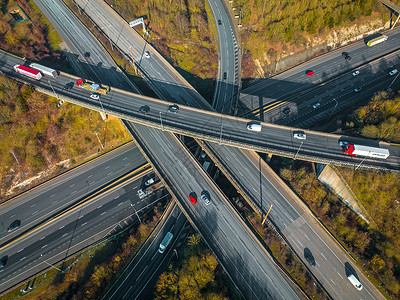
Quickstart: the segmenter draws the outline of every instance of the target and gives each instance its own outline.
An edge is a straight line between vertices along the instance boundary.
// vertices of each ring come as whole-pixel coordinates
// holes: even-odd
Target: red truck
[[[33,69],[22,65],[15,65],[14,68],[15,71],[29,77],[33,78],[37,80],[40,80],[42,77],[42,73],[41,75],[40,71],[36,70]]]

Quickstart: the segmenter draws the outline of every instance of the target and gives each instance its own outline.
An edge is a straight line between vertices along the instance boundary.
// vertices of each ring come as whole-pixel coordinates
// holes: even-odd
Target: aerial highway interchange
[[[153,119],[157,119],[157,112],[165,112],[166,115],[167,109],[166,111],[167,106],[164,105],[162,109],[154,105],[154,106],[155,107],[151,106],[151,112],[155,111],[156,112],[153,116]],[[53,86],[57,92],[58,93],[62,94],[62,90],[64,82],[59,83],[52,81]],[[234,130],[242,130],[246,133],[245,129],[247,120],[237,125]],[[229,131],[231,131],[233,127],[229,129],[228,123],[224,123],[222,125],[224,126],[219,126],[217,122],[216,124],[218,125],[213,125],[213,126]],[[189,110],[191,109],[187,108],[183,108],[183,106],[182,105],[178,115],[180,116],[186,109]],[[161,121],[158,127],[164,126],[168,126],[167,119],[163,119],[164,124],[161,125]],[[141,105],[139,104],[137,105],[131,110],[133,111],[134,109],[136,113]],[[86,99],[88,95],[84,93],[83,92],[80,98],[86,100]],[[198,114],[199,112],[200,111],[196,111],[193,115],[188,116],[189,119]],[[106,101],[102,100],[104,106],[105,108],[107,104],[107,98]],[[111,98],[113,99],[108,101],[115,103],[114,102],[115,98]],[[208,117],[207,120],[211,121],[212,117]],[[224,132],[223,131],[221,135],[221,139],[222,141],[222,136],[224,136]],[[51,95],[51,90],[50,90],[48,85],[47,87]],[[307,136],[309,137],[310,135],[307,131]],[[73,92],[76,93],[76,87]],[[79,96],[74,94],[74,98],[75,97]],[[267,124],[263,124],[264,126],[268,126]],[[337,146],[337,140],[335,146],[336,148]],[[78,95],[79,93],[83,91],[78,91]],[[264,129],[262,133],[266,132],[265,131]],[[112,110],[107,110],[107,112],[108,112]],[[219,146],[217,145],[213,145],[217,147]],[[213,116],[215,117],[215,112]],[[391,156],[392,154],[392,149],[391,151]],[[105,106],[104,102],[106,103],[106,105]],[[221,115],[221,119],[222,121],[222,117]],[[292,137],[290,135],[290,134],[288,136]],[[220,146],[218,147],[222,147],[224,146]],[[101,109],[97,109],[100,110],[101,112]],[[153,108],[156,107],[156,109]],[[337,152],[340,153],[340,151]],[[184,195],[181,196],[184,197]],[[225,122],[225,118],[224,121]]]

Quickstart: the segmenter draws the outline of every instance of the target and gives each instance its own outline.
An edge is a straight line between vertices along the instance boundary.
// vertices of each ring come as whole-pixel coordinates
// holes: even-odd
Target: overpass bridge
[[[137,123],[163,130],[225,145],[314,162],[343,166],[400,171],[400,148],[395,145],[371,140],[317,132],[313,131],[304,131],[307,136],[307,140],[298,140],[293,137],[294,128],[265,123],[260,123],[263,127],[261,132],[252,132],[247,130],[246,126],[254,120],[221,114],[211,111],[180,105],[179,113],[173,114],[167,110],[172,103],[112,88],[108,95],[102,95],[98,101],[90,98],[91,91],[76,87],[69,91],[63,89],[66,84],[75,81],[76,77],[64,73],[55,79],[37,81],[16,73],[12,68],[13,64],[20,63],[16,59],[2,55],[3,64],[0,69],[6,75],[22,82],[33,86],[42,92],[66,101]],[[386,160],[344,155],[338,141],[346,141],[352,143],[389,149],[390,155]],[[138,111],[145,104],[150,109],[148,114],[143,114]]]

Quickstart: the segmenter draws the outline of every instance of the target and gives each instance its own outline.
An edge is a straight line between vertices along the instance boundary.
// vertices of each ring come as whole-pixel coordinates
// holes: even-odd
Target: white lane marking
[[[42,249],[48,246],[47,245],[47,244],[43,246]]]
[[[322,252],[320,253],[322,257],[326,260],[327,260],[325,256],[324,256]]]
[[[122,159],[125,160],[129,157],[125,157],[125,158]]]
[[[113,174],[113,172],[111,172],[106,175],[109,176]]]
[[[329,280],[335,285],[336,285],[334,281],[331,279]]]
[[[87,222],[86,222],[81,225],[82,226],[83,226],[87,224]]]
[[[123,300],[126,296],[130,291],[133,287],[132,285],[128,290],[123,296]]]
[[[74,186],[76,184],[73,184],[69,186],[70,188]]]
[[[102,214],[101,212],[101,216],[105,214],[107,212],[103,212]]]
[[[62,237],[66,236],[67,235],[69,234],[67,233],[65,233]],[[61,247],[61,246],[60,245],[60,247]]]
[[[339,272],[337,272],[337,273],[342,280],[343,278]]]
[[[95,181],[91,182],[88,184],[91,185],[95,183]]]
[[[24,257],[20,259],[20,261],[24,260],[26,257]]]
[[[23,251],[25,249],[23,248],[21,249],[16,253],[19,253]]]
[[[94,175],[89,175],[88,178],[90,178]]]
[[[119,206],[123,204],[125,202],[121,202],[117,205]]]
[[[65,227],[65,225],[64,225],[59,228],[60,229],[61,229]]]
[[[146,266],[137,278],[136,281],[139,279],[146,269],[147,269],[148,265],[146,265]]]
[[[49,197],[51,198],[55,196],[55,194],[53,194]]]
[[[128,166],[132,163],[129,163],[124,166]]]
[[[51,203],[54,204],[58,202],[58,200],[57,200],[53,202]]]
[[[16,216],[15,215],[15,214],[11,216],[10,215],[10,219]]]
[[[110,166],[110,165],[106,167],[105,168],[106,171]]]
[[[98,209],[102,207],[102,205],[101,205],[97,207],[99,208]]]
[[[38,213],[38,211],[34,211],[36,212],[32,213],[32,215],[36,215],[34,214]]]
[[[30,206],[31,208],[35,206],[37,204],[34,204]]]

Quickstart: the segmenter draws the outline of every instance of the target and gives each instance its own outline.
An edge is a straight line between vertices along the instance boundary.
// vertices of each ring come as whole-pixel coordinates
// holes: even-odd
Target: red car
[[[197,202],[195,195],[191,194],[189,196],[189,200],[195,205]]]
[[[309,77],[315,74],[314,73],[314,72],[310,70],[308,70],[307,72],[306,70],[306,75]]]

